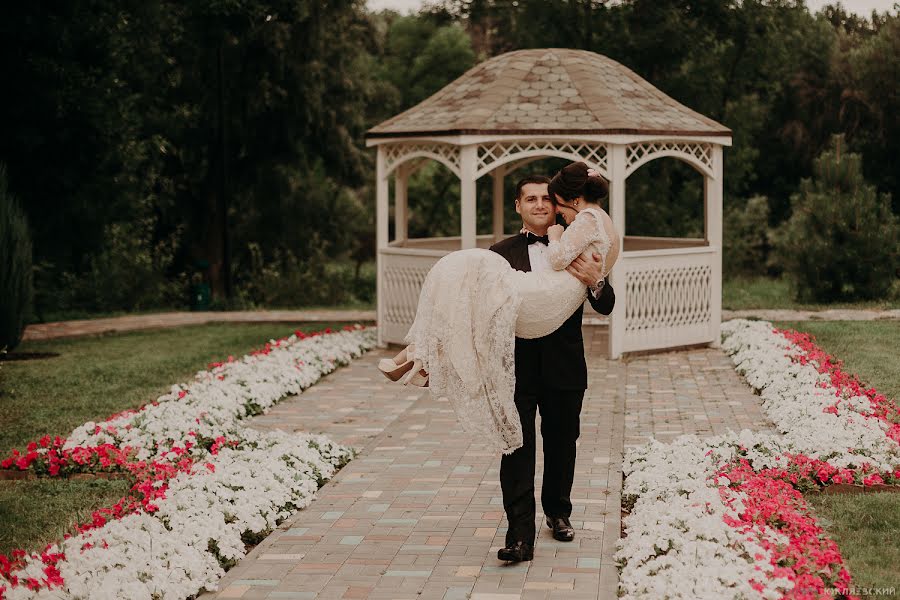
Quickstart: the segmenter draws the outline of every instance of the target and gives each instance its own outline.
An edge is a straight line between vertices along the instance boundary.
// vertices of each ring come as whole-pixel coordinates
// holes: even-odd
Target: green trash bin
[[[209,283],[203,282],[193,284],[192,289],[192,301],[191,308],[195,311],[209,311],[211,290]]]
[[[209,266],[208,262],[204,260],[200,260],[195,263],[195,268],[198,271],[193,275],[191,289],[191,310],[198,311],[206,311],[210,309],[211,291],[211,287],[207,280],[206,274]]]

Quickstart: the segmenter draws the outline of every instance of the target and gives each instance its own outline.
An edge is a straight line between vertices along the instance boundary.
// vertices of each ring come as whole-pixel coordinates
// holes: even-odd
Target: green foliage
[[[626,212],[627,234],[637,236],[674,237],[703,237],[703,215],[704,205],[703,176],[685,162],[675,159],[653,160],[637,170],[626,182]]]
[[[426,98],[439,90],[450,81],[464,72],[475,64],[475,56],[470,39],[464,30],[459,25],[449,25],[438,29],[433,33],[425,46],[419,50],[412,65],[412,75],[413,83],[411,90],[413,97]]]
[[[862,174],[862,163],[860,155],[848,152],[842,136],[835,136],[831,147],[816,160],[813,179],[803,179],[799,192],[791,196],[792,215],[789,220],[777,230],[775,242],[781,264],[794,281],[798,298],[825,302],[843,300],[880,298],[888,292],[893,284],[900,255],[900,224],[896,215],[891,212],[889,195],[879,195],[873,186],[866,184]]]
[[[451,236],[459,235],[461,227],[459,199],[460,191],[458,178],[444,166],[437,163],[428,163],[410,177],[408,185],[409,218],[408,231],[410,238]]]
[[[99,311],[138,310],[163,307],[185,308],[188,294],[187,275],[183,272],[173,274],[172,269],[180,238],[177,231],[164,240],[154,241],[155,220],[152,216],[132,222],[112,223],[105,228],[103,243],[99,251],[89,257],[87,268],[80,273],[64,271],[53,290],[56,294],[54,308],[63,310],[89,306]]]
[[[384,55],[380,59],[380,76],[391,84],[397,93],[391,114],[384,114],[385,118],[414,105],[428,97],[475,65],[476,58],[470,37],[462,27],[456,24],[440,25],[430,18],[417,16],[396,17],[390,25],[386,35]]]
[[[260,183],[269,197],[277,198],[278,202],[260,203],[249,197],[238,205],[243,217],[233,231],[237,240],[252,240],[234,250],[234,277],[239,296],[246,306],[292,306],[340,304],[370,301],[369,294],[358,279],[361,265],[371,258],[360,245],[369,242],[361,231],[370,223],[366,208],[358,196],[328,176],[320,162],[304,174],[283,165],[274,165],[260,173]],[[357,264],[356,268],[339,269],[337,275],[331,265],[336,262],[348,263],[352,258]]]
[[[218,300],[226,294],[227,276],[242,256],[232,257],[228,247],[242,249],[256,240],[268,255],[292,250],[302,262],[313,258],[252,224],[303,222],[304,215],[287,212],[293,203],[269,192],[282,186],[283,172],[298,180],[322,167],[344,195],[368,178],[372,161],[362,142],[370,107],[387,95],[372,66],[373,29],[358,0],[331,2],[281,0],[210,3],[201,0],[110,3],[103,0],[78,0],[64,6],[8,5],[3,8],[3,23],[17,24],[0,35],[0,52],[19,91],[0,98],[7,125],[0,140],[0,158],[10,162],[11,186],[23,200],[34,227],[42,311],[144,307],[159,302],[183,305],[183,276],[198,259],[211,263],[208,275]],[[153,266],[149,294],[140,293],[129,281]],[[354,250],[354,241],[344,236],[345,246],[329,248],[339,254]],[[163,271],[171,285],[159,291],[154,278]],[[358,232],[362,225],[345,222],[345,231]],[[152,229],[145,226],[147,215],[155,216]],[[369,220],[364,210],[356,212],[364,224]],[[171,248],[170,261],[159,247]],[[275,182],[264,177],[275,172]]]
[[[1,61],[17,92],[0,96],[6,126],[0,140],[0,160],[9,164],[9,187],[23,203],[34,243],[36,315],[184,305],[185,279],[199,260],[208,262],[215,306],[246,306],[273,299],[358,296],[356,292],[307,292],[307,286],[322,285],[323,270],[313,263],[353,264],[352,287],[358,284],[360,269],[374,258],[374,153],[363,145],[365,129],[420,102],[484,58],[520,48],[571,47],[602,53],[630,68],[676,100],[731,127],[734,144],[725,153],[725,206],[745,206],[754,195],[768,197],[772,226],[790,216],[790,199],[836,131],[865,156],[864,176],[900,210],[896,161],[900,140],[896,86],[900,61],[900,16],[885,14],[862,19],[835,5],[814,14],[796,0],[516,0],[448,0],[432,2],[415,15],[367,11],[363,0],[235,0],[224,3],[205,2],[76,0],[51,6],[7,2],[2,9]],[[697,237],[702,233],[702,177],[675,159],[662,159],[639,169],[628,181],[628,234]],[[427,166],[410,181],[411,236],[457,235],[459,231],[458,182],[445,168]],[[478,184],[477,232],[491,231],[490,178]],[[511,207],[515,174],[505,181],[507,223],[517,222]],[[528,171],[553,171],[549,162],[530,165]],[[147,290],[133,282],[147,276]],[[280,291],[262,292],[267,281]]]
[[[841,108],[842,130],[847,132],[848,140],[865,156],[865,174],[870,181],[877,183],[878,190],[891,193],[895,213],[900,213],[900,174],[897,169],[896,158],[900,153],[900,120],[896,119],[900,111],[900,93],[896,84],[887,83],[900,81],[900,12],[886,17],[879,23],[878,31],[871,35],[848,34],[847,52],[835,57],[834,73],[840,83],[842,104]]]
[[[761,196],[753,196],[742,207],[736,203],[729,204],[725,211],[724,220],[724,240],[723,269],[732,277],[738,275],[764,275],[767,271],[767,264],[771,247],[769,222],[770,214],[768,199]]]
[[[5,165],[0,164],[0,299],[0,348],[10,350],[16,347],[20,342],[31,307],[33,296],[32,264],[32,249],[30,233],[26,217],[17,201],[9,192]]]
[[[290,251],[276,250],[271,259],[266,260],[258,246],[252,243],[248,248],[250,262],[241,265],[241,277],[238,284],[239,307],[244,308],[293,308],[305,306],[350,305],[373,305],[375,298],[375,277],[374,264],[356,266],[346,262],[333,262],[325,253],[318,251],[309,260],[301,261]]]

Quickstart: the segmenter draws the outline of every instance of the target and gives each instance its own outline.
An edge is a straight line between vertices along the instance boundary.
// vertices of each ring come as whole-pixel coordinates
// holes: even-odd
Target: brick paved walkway
[[[289,599],[324,598],[517,600],[558,598],[611,600],[616,597],[617,573],[612,557],[620,529],[621,464],[623,447],[643,443],[650,433],[665,441],[683,433],[717,434],[728,428],[766,428],[756,397],[739,380],[722,351],[711,349],[667,353],[615,361],[604,359],[606,328],[585,327],[591,388],[585,396],[575,481],[572,493],[575,540],[569,543],[555,542],[540,516],[534,561],[510,565],[496,559],[496,550],[503,544],[506,525],[499,483],[500,456],[462,432],[448,403],[433,401],[427,391],[400,387],[387,381],[373,367],[386,351],[375,351],[329,377],[300,396],[281,403],[268,414],[254,419],[254,426],[322,432],[363,452],[321,489],[312,505],[291,517],[225,576],[217,594],[205,594],[200,598]],[[539,500],[542,464],[539,450],[535,494]]]

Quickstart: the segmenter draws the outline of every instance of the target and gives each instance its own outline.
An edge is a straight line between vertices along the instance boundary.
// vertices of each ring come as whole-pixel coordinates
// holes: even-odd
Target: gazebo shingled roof
[[[668,96],[626,67],[602,55],[580,50],[551,48],[509,52],[479,64],[419,104],[372,128],[367,134],[369,139],[430,135],[495,134],[631,134],[731,137],[731,129],[686,107]]]

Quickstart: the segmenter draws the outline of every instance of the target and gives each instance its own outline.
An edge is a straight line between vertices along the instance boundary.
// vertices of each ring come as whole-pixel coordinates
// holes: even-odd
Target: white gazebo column
[[[621,144],[609,144],[607,153],[608,171],[610,179],[609,202],[610,216],[614,226],[620,237],[621,243],[624,244],[625,228],[625,190],[626,146]],[[615,292],[616,299],[614,309],[610,316],[609,337],[609,354],[611,359],[617,359],[622,355],[625,336],[627,292],[626,285],[624,248],[620,248],[620,255],[611,272],[611,283]]]
[[[500,167],[492,172],[493,182],[493,237],[495,243],[501,240],[504,235],[504,187],[505,167]]]
[[[461,211],[461,249],[476,248],[476,160],[477,146],[470,144],[460,148],[460,189]]]
[[[380,347],[385,347],[386,344],[383,339],[384,326],[385,286],[384,260],[383,251],[388,248],[389,194],[388,179],[386,161],[386,154],[384,145],[379,145],[377,149],[376,164],[376,260],[377,282],[377,297],[376,316],[378,328],[378,337],[377,342]]]
[[[411,170],[408,165],[403,165],[396,170],[395,177],[395,210],[394,214],[395,236],[395,240],[399,240],[404,241],[408,239],[408,180]]]
[[[722,273],[723,245],[723,153],[721,145],[716,144],[712,146],[712,166],[713,176],[704,176],[704,199],[705,237],[708,244],[714,249],[710,286],[710,325],[713,336],[713,345],[718,346],[720,342],[720,328],[721,322],[723,278]]]

